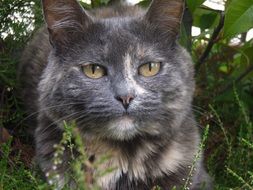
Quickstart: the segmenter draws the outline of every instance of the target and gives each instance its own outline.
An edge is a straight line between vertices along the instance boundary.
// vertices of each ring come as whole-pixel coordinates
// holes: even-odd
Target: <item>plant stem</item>
[[[218,25],[214,31],[205,50],[196,64],[195,69],[196,67],[196,72],[200,69],[201,65],[203,65],[208,57],[214,44],[215,44],[220,33],[224,25],[224,21],[225,17],[224,12],[221,12],[220,16],[220,20]]]

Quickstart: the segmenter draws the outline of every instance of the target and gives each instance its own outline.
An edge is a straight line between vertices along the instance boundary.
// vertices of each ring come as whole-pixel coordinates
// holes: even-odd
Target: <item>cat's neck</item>
[[[140,183],[140,188],[144,188],[141,184],[145,185],[149,183],[153,180],[158,183],[160,183],[172,181],[171,183],[177,181],[177,184],[183,183],[189,172],[189,169],[192,164],[194,157],[197,152],[196,148],[199,142],[199,138],[196,132],[192,131],[186,136],[181,136],[181,133],[173,134],[173,137],[164,139],[163,137],[140,137],[133,139],[130,141],[116,141],[101,139],[94,139],[90,138],[86,143],[88,146],[87,150],[89,155],[95,156],[95,160],[100,160],[103,156],[108,155],[108,160],[105,160],[97,169],[101,171],[106,170],[109,168],[113,168],[112,172],[98,179],[98,183],[103,187],[110,187],[110,185],[131,183]],[[192,139],[193,144],[184,144],[190,139]],[[190,124],[190,120],[184,123]],[[180,139],[180,141],[176,139]]]

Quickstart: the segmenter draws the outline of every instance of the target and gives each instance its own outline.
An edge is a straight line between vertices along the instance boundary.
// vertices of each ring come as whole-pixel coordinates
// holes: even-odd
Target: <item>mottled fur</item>
[[[20,79],[23,85],[23,97],[30,113],[37,113],[37,126],[35,136],[38,162],[43,172],[48,173],[52,168],[52,157],[54,153],[53,145],[59,143],[62,133],[62,120],[70,121],[75,120],[85,142],[88,154],[96,159],[108,152],[113,156],[100,168],[116,167],[118,168],[111,173],[97,180],[103,190],[147,190],[157,185],[163,189],[168,190],[174,186],[180,187],[184,184],[197,151],[200,140],[198,129],[192,114],[191,105],[194,88],[193,67],[190,56],[176,41],[181,18],[183,2],[174,0],[155,0],[147,12],[139,8],[123,6],[84,12],[75,0],[43,0],[45,18],[48,29],[43,28],[38,32],[25,51],[20,65]],[[191,179],[190,189],[200,189],[201,185],[205,184],[205,189],[211,189],[209,177],[204,170],[201,159],[196,162],[196,168]],[[94,80],[85,76],[80,69],[80,64],[97,63],[107,68],[107,76]],[[157,75],[148,78],[138,75],[139,65],[153,61],[162,63],[161,71]],[[66,150],[62,166],[56,169],[61,174],[60,182],[64,183],[63,175],[68,167],[69,156]],[[126,111],[122,104],[116,97],[130,94],[134,97]]]

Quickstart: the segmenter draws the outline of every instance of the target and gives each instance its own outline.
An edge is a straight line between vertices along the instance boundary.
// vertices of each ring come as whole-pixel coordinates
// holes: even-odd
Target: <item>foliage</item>
[[[192,13],[197,9],[195,8],[197,8],[206,0],[188,0],[186,1],[188,6],[188,7]]]
[[[0,144],[0,169],[1,167],[0,174],[0,190],[17,189],[33,190],[35,187],[39,187],[41,185],[40,184],[44,183],[40,178],[36,178],[36,174],[35,176],[31,167],[29,170],[28,170],[24,163],[20,160],[20,156],[18,155],[17,154],[14,158],[11,154],[13,153],[11,149],[12,138],[5,144]]]
[[[79,129],[75,127],[75,123],[68,123],[64,122],[64,132],[61,140],[59,144],[54,145],[55,150],[52,169],[49,173],[46,174],[48,182],[49,182],[50,188],[55,189],[59,186],[58,182],[60,175],[56,170],[62,162],[64,157],[64,151],[70,151],[71,157],[70,163],[70,167],[72,172],[67,172],[64,177],[75,182],[76,189],[85,190],[90,190],[88,189],[96,190],[100,189],[97,187],[95,178],[99,176],[93,176],[86,175],[84,171],[83,166],[90,170],[97,170],[97,165],[102,164],[105,160],[100,160],[93,163],[89,162],[89,158],[84,150],[85,146],[78,130]],[[69,184],[65,184],[63,188],[66,189],[70,189]],[[99,171],[107,173],[109,171]],[[75,153],[74,151],[75,150],[79,153]],[[92,184],[91,181],[95,181]],[[45,183],[45,186],[49,187]]]
[[[246,0],[242,1],[238,0],[233,0],[229,5],[226,11],[226,16],[224,30],[224,36],[229,37],[239,34],[243,32],[247,32],[247,30],[253,27],[253,19],[252,15],[253,9],[253,1],[251,0]]]
[[[208,169],[214,179],[215,189],[253,189],[253,81],[253,40],[246,41],[246,34],[253,25],[253,0],[226,0],[224,11],[215,10],[203,5],[204,0],[186,0],[187,8],[181,30],[180,43],[188,49],[195,64],[197,86],[193,108],[201,126],[210,126],[206,147],[205,158]],[[37,29],[42,25],[43,19],[39,2],[34,0],[0,0],[0,7],[0,93],[0,189],[49,189],[43,181],[37,169],[33,166],[31,158],[26,158],[27,154],[31,157],[34,155],[29,136],[23,132],[24,125],[22,121],[25,120],[21,102],[18,97],[16,74],[19,57],[26,43]],[[116,0],[92,0],[91,4],[80,2],[87,9],[103,6]],[[6,144],[1,144],[3,129],[7,129],[12,137]],[[201,35],[193,36],[191,32],[192,25],[201,29]],[[143,0],[138,4],[144,7],[149,6],[150,0]],[[66,133],[66,144],[70,143],[70,133]],[[80,166],[76,165],[76,170],[80,178]]]

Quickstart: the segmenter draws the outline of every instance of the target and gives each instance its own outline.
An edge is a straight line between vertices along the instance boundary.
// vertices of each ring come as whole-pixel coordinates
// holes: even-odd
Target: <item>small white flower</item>
[[[56,179],[60,179],[60,175],[58,174],[56,175],[55,176]]]
[[[54,157],[58,157],[59,154],[56,152],[54,153]]]
[[[53,180],[49,180],[48,183],[51,185],[53,185]]]

